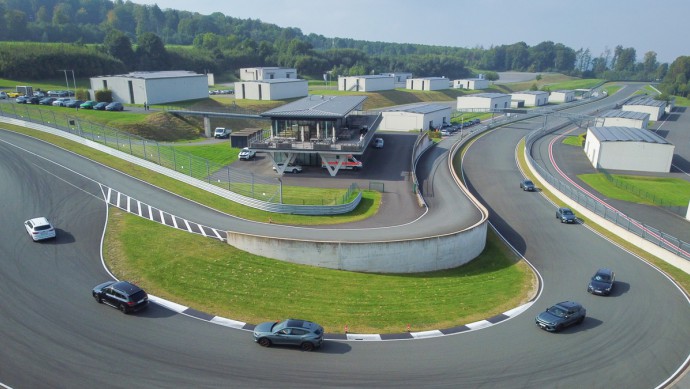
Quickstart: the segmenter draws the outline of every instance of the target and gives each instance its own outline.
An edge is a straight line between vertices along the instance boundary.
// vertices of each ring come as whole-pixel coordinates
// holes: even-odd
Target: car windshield
[[[569,210],[564,210],[561,212],[565,215],[573,215],[573,212]]]
[[[49,225],[38,225],[33,228],[37,231],[42,231],[51,229],[51,226]]]
[[[594,280],[599,281],[606,281],[606,282],[610,281],[610,276],[607,274],[596,274],[593,278]]]
[[[532,181],[527,180],[526,182],[525,180],[525,185],[533,185]]]
[[[555,316],[559,317],[563,317],[566,315],[567,311],[562,308],[558,306],[553,306],[549,308],[548,307],[547,311]]]

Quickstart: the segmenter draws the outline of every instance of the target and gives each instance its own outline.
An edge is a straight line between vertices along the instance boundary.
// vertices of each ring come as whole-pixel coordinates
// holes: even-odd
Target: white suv
[[[56,232],[54,228],[48,220],[44,217],[37,217],[24,222],[25,227],[28,233],[34,241],[55,238],[56,236]]]
[[[248,160],[253,159],[256,155],[256,151],[252,150],[247,147],[246,147],[242,149],[238,155],[239,160]]]
[[[231,134],[232,130],[222,127],[216,127],[214,133],[214,137],[224,139],[229,138],[230,134]]]

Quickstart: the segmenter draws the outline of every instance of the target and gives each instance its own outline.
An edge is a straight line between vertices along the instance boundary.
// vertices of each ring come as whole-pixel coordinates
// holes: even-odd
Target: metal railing
[[[167,168],[206,183],[232,192],[236,196],[230,196],[232,200],[251,207],[271,212],[316,215],[330,215],[350,212],[357,206],[361,198],[361,194],[352,200],[352,187],[342,196],[310,204],[300,199],[301,204],[287,204],[283,202],[284,196],[281,178],[264,176],[223,165],[178,150],[174,147],[150,140],[101,124],[83,120],[76,117],[28,105],[12,104],[0,104],[0,116],[12,118],[43,125],[78,136]]]

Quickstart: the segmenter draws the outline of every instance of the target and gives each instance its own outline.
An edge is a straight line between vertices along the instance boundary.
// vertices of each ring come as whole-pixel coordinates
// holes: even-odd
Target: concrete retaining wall
[[[467,263],[479,256],[486,245],[487,223],[483,222],[467,230],[448,235],[400,241],[372,242],[336,242],[302,241],[232,232],[227,232],[227,240],[230,245],[254,254],[288,262],[341,270],[378,273],[410,273],[434,271],[457,267]]]

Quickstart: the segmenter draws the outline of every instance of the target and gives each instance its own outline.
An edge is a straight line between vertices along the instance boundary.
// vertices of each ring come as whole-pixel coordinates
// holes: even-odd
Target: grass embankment
[[[347,324],[351,333],[404,332],[409,324],[412,331],[445,328],[484,319],[525,302],[533,287],[531,271],[524,262],[517,262],[515,257],[496,236],[491,233],[483,255],[466,265],[452,270],[414,274],[373,274],[349,272],[285,263],[245,253],[219,241],[189,234],[113,209],[109,218],[105,249],[108,266],[118,277],[134,281],[153,294],[202,311],[251,323],[294,317],[306,318],[321,323],[330,333],[342,333]]]
[[[604,174],[599,173],[595,174],[583,174],[577,176],[590,186],[606,197],[634,203],[651,205],[660,204],[667,206],[676,206],[680,207],[687,206],[690,201],[690,182],[681,179],[626,175],[611,175],[612,180],[607,179]]]
[[[365,219],[370,217],[376,213],[380,204],[381,194],[373,191],[364,191],[362,200],[359,205],[354,211],[344,215],[313,216],[290,215],[269,213],[244,206],[205,191],[151,171],[138,165],[132,164],[60,137],[13,125],[3,125],[3,127],[13,131],[26,134],[74,152],[135,177],[194,201],[226,213],[250,220],[267,222],[270,216],[272,222],[278,224],[301,225],[322,225],[348,223]],[[312,190],[304,188],[296,188],[300,190]]]

